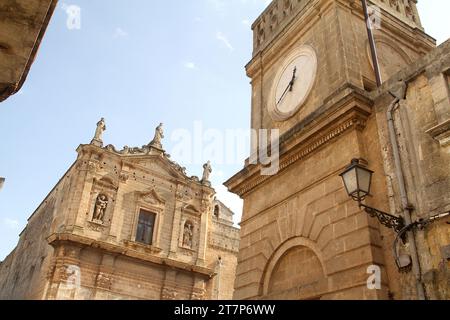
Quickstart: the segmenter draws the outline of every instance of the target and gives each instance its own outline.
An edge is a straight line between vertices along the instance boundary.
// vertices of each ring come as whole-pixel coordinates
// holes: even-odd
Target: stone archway
[[[267,265],[264,279],[263,290],[263,296],[265,299],[282,300],[318,299],[327,292],[328,282],[321,258],[317,254],[313,243],[306,239],[300,238],[294,238],[286,242],[277,249]]]

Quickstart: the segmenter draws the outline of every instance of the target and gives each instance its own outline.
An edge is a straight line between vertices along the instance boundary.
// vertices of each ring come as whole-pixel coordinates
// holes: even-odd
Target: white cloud
[[[3,226],[4,224],[7,228],[15,230],[19,228],[19,221],[17,220],[12,219],[8,218],[4,218],[2,222],[3,222]]]
[[[118,26],[115,30],[114,35],[115,38],[126,37],[128,36],[128,33],[126,31],[119,27]]]
[[[250,26],[251,24],[251,23],[248,19],[244,19],[243,21],[242,19],[242,24],[247,25],[245,26]]]
[[[196,67],[195,63],[191,62],[186,62],[185,64],[184,62],[184,67],[188,69],[196,69]]]
[[[227,37],[221,32],[217,32],[216,37],[216,39],[222,42],[225,46],[226,47],[231,51],[235,50],[234,49],[234,48],[231,44]]]

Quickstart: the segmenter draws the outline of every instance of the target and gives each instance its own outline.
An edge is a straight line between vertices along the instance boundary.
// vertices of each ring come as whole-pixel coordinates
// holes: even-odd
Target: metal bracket
[[[381,224],[389,228],[394,229],[398,234],[405,226],[405,222],[403,218],[402,217],[398,217],[371,207],[365,205],[361,203],[359,203],[360,208],[364,208],[365,212],[369,214],[369,216],[377,218]]]

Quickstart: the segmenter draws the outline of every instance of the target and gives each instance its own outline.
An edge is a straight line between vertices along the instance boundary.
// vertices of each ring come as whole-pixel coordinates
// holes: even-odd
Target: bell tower
[[[383,172],[383,158],[377,119],[370,93],[377,88],[362,3],[358,0],[274,0],[252,25],[254,36],[253,56],[246,69],[252,85],[251,129],[279,129],[280,137],[279,171],[271,176],[262,175],[262,164],[248,164],[225,183],[229,190],[245,200],[241,225],[241,241],[235,286],[235,299],[387,299],[399,286],[389,243],[382,240],[392,235],[391,230],[383,230],[377,221],[371,218],[346,194],[339,175],[352,159],[359,159],[378,172]],[[426,54],[435,47],[435,40],[424,33],[416,7],[416,0],[374,0],[369,2],[374,35],[382,77],[386,81],[397,72]],[[388,190],[385,177],[381,174],[374,178],[371,190],[379,196],[365,200],[369,205],[388,211]],[[379,291],[367,289],[367,269],[372,266],[379,267],[384,280]]]

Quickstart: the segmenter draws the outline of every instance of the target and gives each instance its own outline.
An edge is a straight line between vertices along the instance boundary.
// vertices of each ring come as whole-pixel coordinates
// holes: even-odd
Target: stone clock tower
[[[389,212],[390,188],[383,173],[383,150],[389,147],[381,145],[374,100],[369,93],[376,88],[361,0],[274,0],[253,24],[254,38],[253,56],[246,68],[252,87],[251,129],[280,129],[280,168],[277,174],[270,176],[261,175],[262,166],[246,164],[245,168],[225,183],[229,190],[244,199],[240,248],[234,299],[371,299],[404,298],[400,292],[400,281],[391,253],[394,231],[385,228],[364,212],[347,196],[339,175],[353,158],[361,159],[377,173],[373,178],[372,191],[375,196],[368,199],[367,204]],[[380,27],[374,31],[383,80],[387,80],[403,68],[430,52],[435,46],[434,40],[424,33],[417,11],[415,0],[380,0],[371,2]],[[379,290],[370,290],[367,285],[368,270],[372,265],[381,269],[381,282]]]

